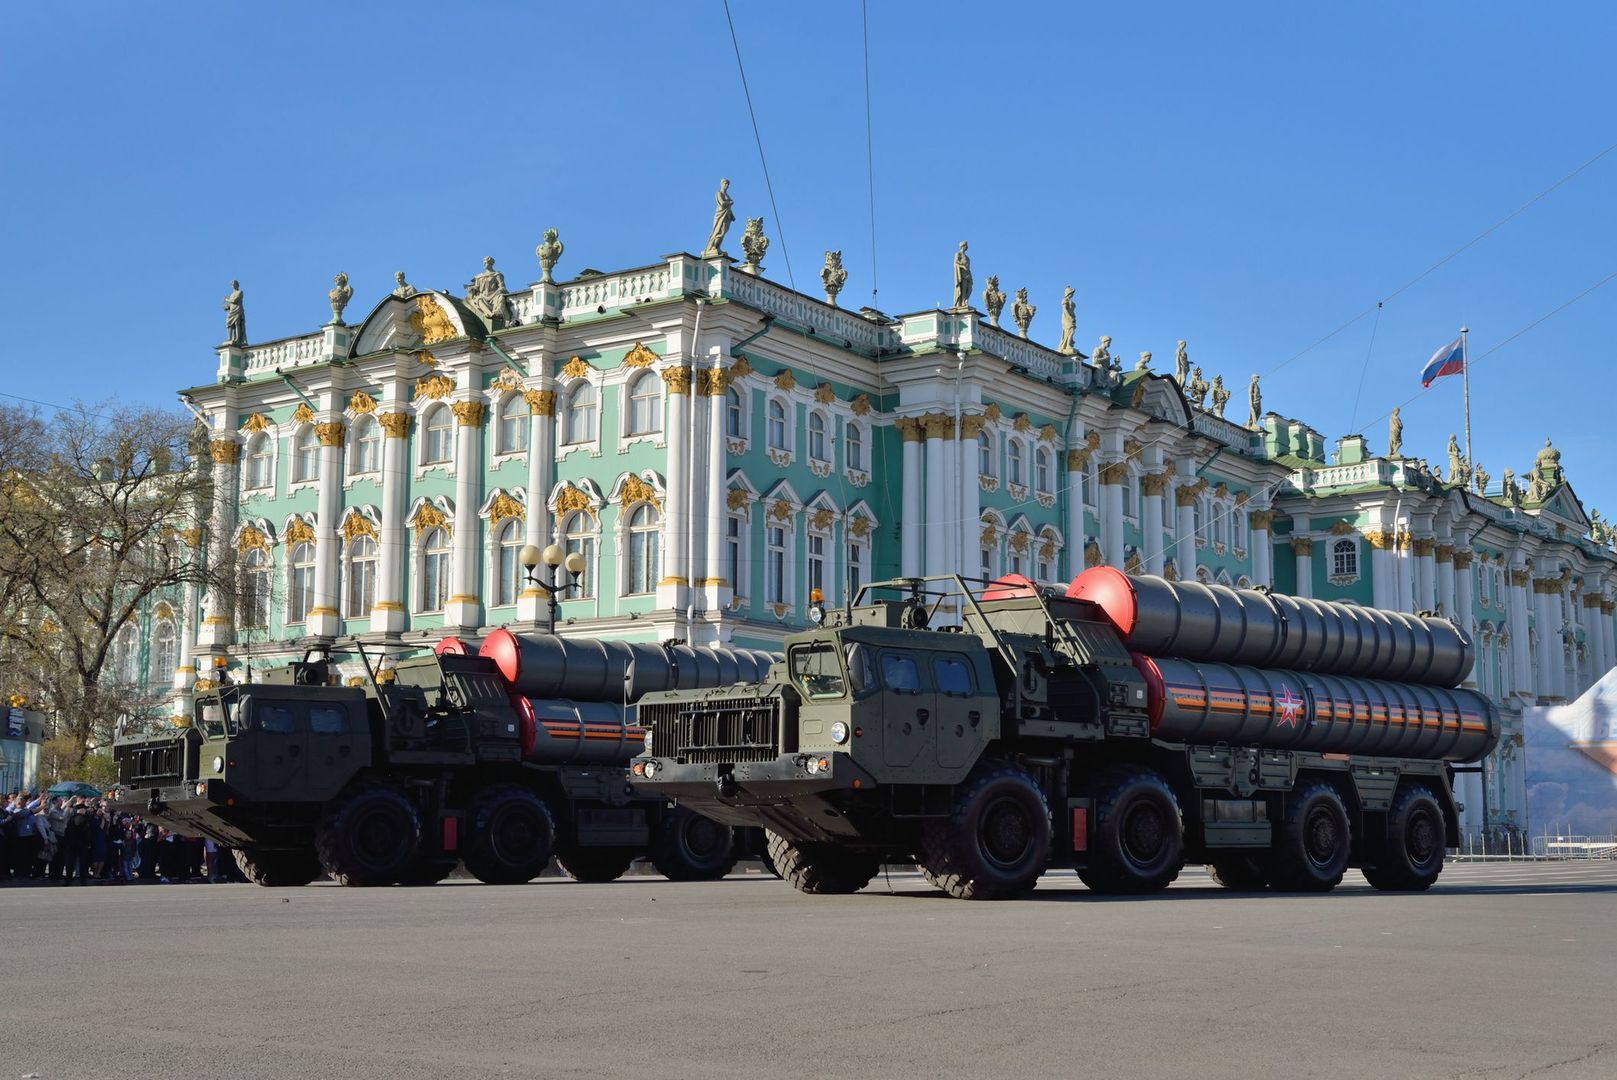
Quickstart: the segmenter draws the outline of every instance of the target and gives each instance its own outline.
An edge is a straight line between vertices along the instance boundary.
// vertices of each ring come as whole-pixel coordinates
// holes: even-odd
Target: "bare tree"
[[[234,592],[231,566],[209,566],[200,526],[213,496],[206,430],[186,414],[154,409],[121,409],[113,405],[65,410],[47,418],[33,411],[0,406],[0,657],[14,681],[56,719],[57,732],[85,749],[108,739],[114,721],[144,703],[136,689],[118,677],[113,664],[118,636],[157,599],[192,584],[226,599]]]

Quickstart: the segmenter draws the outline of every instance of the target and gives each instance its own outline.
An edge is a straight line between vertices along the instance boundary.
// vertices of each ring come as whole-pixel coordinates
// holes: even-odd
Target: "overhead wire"
[[[755,109],[752,99],[739,44],[728,0],[722,0],[753,131],[772,212],[774,216],[776,233],[787,269],[788,277],[794,291],[796,287],[783,224],[774,193]]]

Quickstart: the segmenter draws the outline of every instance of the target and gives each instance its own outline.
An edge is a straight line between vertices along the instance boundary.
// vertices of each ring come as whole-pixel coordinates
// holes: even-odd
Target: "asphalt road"
[[[1617,1076],[1617,863],[1574,865],[1453,865],[1428,895],[1378,895],[1356,876],[1330,896],[1234,896],[1193,871],[1158,898],[1122,901],[1092,896],[1068,873],[1051,873],[1030,901],[978,904],[947,900],[907,874],[850,897],[809,898],[754,872],[711,884],[674,884],[652,877],[591,886],[556,879],[508,889],[453,882],[427,889],[346,890],[324,884],[290,891],[241,886],[24,887],[0,889],[0,1078],[232,1077],[794,1077],[1548,1077],[1553,1080]]]

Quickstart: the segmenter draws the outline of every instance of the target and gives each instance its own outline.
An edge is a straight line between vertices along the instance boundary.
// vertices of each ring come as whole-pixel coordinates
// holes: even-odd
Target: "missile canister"
[[[1479,760],[1496,745],[1499,733],[1499,717],[1490,700],[1470,690],[1177,659],[1152,658],[1135,653],[1135,665],[1147,682],[1148,711],[1154,737],[1200,744],[1228,744],[1303,751],[1462,761]]]
[[[694,689],[760,681],[779,656],[760,650],[634,643],[588,639],[565,639],[542,633],[514,633],[502,627],[491,632],[481,645],[480,654],[493,660],[515,694],[545,701],[565,700],[624,704],[651,692],[674,689]]]
[[[1156,576],[1130,576],[1110,567],[1093,567],[1076,576],[1066,595],[1096,603],[1132,650],[1148,655],[1441,686],[1457,686],[1470,672],[1473,660],[1470,640],[1460,627],[1445,619],[1415,616],[1378,609],[1194,582],[1171,582]]]
[[[512,703],[520,719],[523,758],[537,763],[624,764],[645,750],[645,729],[631,722],[625,723],[625,706],[608,702],[559,701],[513,696]]]

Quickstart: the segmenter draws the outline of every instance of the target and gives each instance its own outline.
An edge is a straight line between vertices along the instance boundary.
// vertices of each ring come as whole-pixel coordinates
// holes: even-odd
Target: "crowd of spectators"
[[[236,880],[234,861],[212,841],[179,836],[132,813],[115,813],[102,798],[52,797],[47,794],[12,792],[0,806],[0,882],[72,885],[102,884],[208,882]]]

